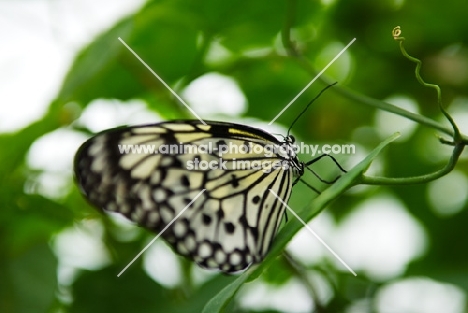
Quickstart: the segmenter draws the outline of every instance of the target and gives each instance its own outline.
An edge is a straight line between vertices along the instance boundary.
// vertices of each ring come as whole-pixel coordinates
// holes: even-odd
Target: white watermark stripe
[[[203,193],[207,189],[203,189],[203,190],[199,192],[191,202],[178,214],[174,218],[171,222],[167,224],[161,232],[149,243],[148,243],[142,251],[134,257],[134,259],[116,276],[119,277],[143,254],[158,238],[175,222],[194,201]]]
[[[306,154],[313,157],[317,155],[328,154],[339,155],[337,154],[351,155],[356,153],[356,148],[354,144],[325,144],[321,145],[315,144],[304,144],[303,142],[289,146],[273,145],[238,145],[231,142],[222,146],[214,145],[211,141],[207,144],[194,144],[179,142],[181,143],[156,145],[152,144],[119,144],[118,147],[120,155],[131,154],[143,154],[147,155],[152,154],[173,155],[190,154],[194,155],[201,154],[208,154],[214,156],[221,157],[225,156],[230,157],[264,157],[268,158],[280,156],[288,156],[293,151],[293,155]]]
[[[334,255],[354,276],[358,276],[357,275],[340,257],[322,240],[296,213],[271,189],[268,190],[292,213],[306,228],[313,235]]]
[[[118,40],[136,57],[153,75],[171,92],[181,103],[185,105],[190,112],[199,119],[202,124],[207,125],[194,110],[190,108],[186,102],[168,85],[167,85],[161,77],[155,72],[140,58],[138,54],[131,49],[124,41],[124,40],[119,37],[118,36]]]
[[[353,38],[349,44],[345,47],[326,65],[324,69],[317,74],[299,93],[296,97],[291,100],[283,109],[282,111],[277,114],[277,116],[267,125],[272,125],[277,118],[284,113],[284,111],[288,109],[291,104],[303,93],[309,88],[311,84],[321,76],[328,67],[332,65],[337,58],[341,56],[349,47],[352,43],[353,44],[356,39],[357,38]]]

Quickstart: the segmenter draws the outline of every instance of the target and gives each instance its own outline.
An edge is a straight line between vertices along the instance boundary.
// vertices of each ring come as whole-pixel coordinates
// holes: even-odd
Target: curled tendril
[[[392,31],[392,35],[394,39],[394,40],[399,41],[404,40],[404,37],[400,37],[401,33],[402,33],[401,28],[402,27],[399,26],[395,27]]]
[[[439,85],[426,83],[420,75],[420,71],[422,63],[421,60],[411,56],[407,53],[404,47],[404,42],[405,38],[400,36],[402,32],[400,26],[396,26],[392,31],[392,33],[394,40],[399,41],[400,49],[403,55],[412,62],[416,63],[415,74],[417,79],[420,84],[426,87],[435,89],[437,93],[438,105],[441,112],[446,118],[450,123],[453,129],[453,140],[449,141],[441,138],[438,139],[442,143],[452,145],[454,146],[462,142],[465,143],[465,140],[463,139],[458,127],[450,114],[446,111],[442,105],[441,96],[441,91]]]
[[[426,83],[420,75],[420,71],[422,63],[421,60],[411,56],[407,53],[404,47],[405,38],[400,36],[402,32],[399,25],[392,30],[392,35],[395,41],[399,42],[400,49],[403,55],[409,60],[416,63],[415,72],[416,78],[420,84],[426,87],[434,89],[437,93],[437,100],[439,108],[442,113],[450,123],[453,129],[452,140],[447,140],[439,137],[441,143],[454,146],[451,157],[446,166],[434,172],[418,176],[398,178],[376,177],[371,177],[363,175],[360,179],[361,184],[380,185],[398,185],[409,184],[426,183],[439,178],[451,172],[454,168],[460,156],[468,142],[461,134],[455,122],[450,114],[446,111],[442,105],[441,96],[441,91],[438,85]]]

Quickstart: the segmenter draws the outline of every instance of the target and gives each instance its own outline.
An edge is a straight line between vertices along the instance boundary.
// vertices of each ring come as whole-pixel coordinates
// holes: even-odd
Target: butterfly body
[[[253,263],[258,263],[265,257],[279,227],[285,208],[271,190],[286,203],[290,196],[294,178],[304,173],[304,164],[298,160],[292,148],[294,141],[291,136],[282,141],[262,130],[244,125],[221,122],[207,122],[207,126],[196,120],[180,120],[130,127],[122,127],[104,131],[91,138],[82,145],[75,156],[75,176],[82,192],[91,203],[105,211],[121,213],[135,223],[152,231],[159,233],[174,220],[161,236],[170,243],[176,252],[190,258],[203,267],[228,272],[243,270]]]

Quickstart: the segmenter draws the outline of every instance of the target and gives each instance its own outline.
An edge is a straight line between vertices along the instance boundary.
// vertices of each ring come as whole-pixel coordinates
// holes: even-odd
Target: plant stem
[[[450,157],[449,161],[446,166],[441,169],[431,173],[419,176],[396,178],[380,177],[376,177],[363,175],[357,182],[358,184],[379,185],[402,185],[417,184],[426,183],[437,179],[447,174],[453,170],[460,156],[464,149],[465,145],[464,143],[460,143],[455,145],[452,156]]]

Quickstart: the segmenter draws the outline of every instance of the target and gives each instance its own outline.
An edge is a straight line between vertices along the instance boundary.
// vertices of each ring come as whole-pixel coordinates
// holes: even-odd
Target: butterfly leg
[[[336,182],[339,178],[342,175],[338,175],[333,181],[328,181],[323,179],[313,170],[307,166],[311,165],[316,162],[325,157],[327,157],[331,158],[336,165],[343,173],[347,172],[339,163],[336,159],[336,158],[331,155],[327,154],[323,154],[309,161],[304,164],[304,167],[320,180],[323,183],[328,184],[332,184]]]

